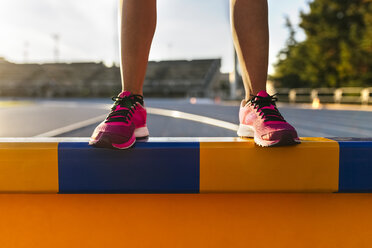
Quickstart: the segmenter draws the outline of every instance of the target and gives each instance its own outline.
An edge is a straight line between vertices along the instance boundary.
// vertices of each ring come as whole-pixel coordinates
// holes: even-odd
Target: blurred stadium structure
[[[108,67],[102,63],[57,63],[35,64],[14,64],[0,57],[0,96],[15,97],[106,97],[114,95],[121,90],[120,68],[116,66]],[[230,86],[236,79],[227,73],[220,73],[221,59],[211,59],[198,60],[182,60],[149,62],[144,88],[145,96],[160,97],[197,97],[231,99]],[[295,89],[285,88],[275,88],[275,82],[268,82],[268,91],[272,94],[277,93],[281,102],[302,103],[318,101],[322,103],[349,103],[372,104],[372,87],[366,88],[355,87],[333,88],[299,88]],[[240,77],[235,90],[235,99],[243,98],[243,87]]]
[[[116,66],[108,67],[102,63],[57,63],[35,64],[16,64],[8,62],[4,58],[0,58],[0,96],[50,97],[106,97],[118,93],[121,89],[120,69]],[[193,60],[189,61],[185,60],[171,61],[149,62],[144,88],[144,95],[149,96],[176,97],[184,97],[188,96],[199,97],[215,97],[213,96],[227,97],[223,94],[228,94],[228,76],[220,73],[221,59],[206,59],[204,60]]]

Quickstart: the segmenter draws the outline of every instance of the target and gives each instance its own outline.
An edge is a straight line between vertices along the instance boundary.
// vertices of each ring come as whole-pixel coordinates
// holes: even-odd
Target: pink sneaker
[[[137,139],[147,138],[149,134],[146,124],[147,113],[144,107],[143,97],[140,95],[134,95],[129,92],[123,92],[118,95],[120,96],[112,98],[115,102],[111,109],[110,113],[106,119],[96,127],[90,139],[89,144],[98,147],[126,149],[133,145]]]
[[[268,95],[266,91],[261,91],[248,102],[243,100],[241,104],[239,115],[240,123],[239,128],[237,133],[239,137],[253,137],[256,144],[263,147],[300,144],[300,140],[294,127],[285,121],[276,106],[275,102],[278,99],[273,96]]]

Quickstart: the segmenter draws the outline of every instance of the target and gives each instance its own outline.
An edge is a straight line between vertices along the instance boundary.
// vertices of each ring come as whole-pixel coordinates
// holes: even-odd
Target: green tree
[[[310,11],[307,13],[301,11],[300,16],[301,20],[299,26],[304,32],[306,36],[305,40],[300,42],[296,41],[295,36],[296,32],[288,17],[286,17],[286,25],[289,31],[289,36],[285,48],[280,51],[278,55],[278,60],[275,66],[275,73],[270,77],[286,87],[330,87],[353,86],[372,86],[372,0],[345,0],[341,1],[327,0],[315,0],[309,3]]]

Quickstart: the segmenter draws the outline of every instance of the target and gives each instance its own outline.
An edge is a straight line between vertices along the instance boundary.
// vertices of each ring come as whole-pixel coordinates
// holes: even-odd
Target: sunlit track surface
[[[11,101],[11,104],[0,104],[0,137],[25,137],[44,136],[75,137],[86,137],[90,136],[94,128],[107,113],[111,102],[105,99],[67,99],[65,100],[41,100]],[[208,100],[201,100],[191,105],[188,99],[146,99],[146,105],[149,109],[148,124],[151,136],[158,137],[229,137],[237,136],[234,129],[238,123],[238,104],[232,105],[216,104]],[[285,118],[296,127],[300,136],[331,137],[372,137],[372,111],[332,110],[325,110],[305,109],[300,106],[296,107],[283,105],[280,109]],[[219,125],[210,125],[210,118],[222,121]]]

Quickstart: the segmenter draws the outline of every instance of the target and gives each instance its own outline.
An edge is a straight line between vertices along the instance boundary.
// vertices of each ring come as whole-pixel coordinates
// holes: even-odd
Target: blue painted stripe
[[[344,141],[346,139],[336,139],[339,143],[340,147],[339,179],[339,192],[372,192],[372,141],[368,139],[361,139],[357,141],[348,140]]]
[[[119,150],[96,148],[91,147],[85,142],[63,142],[59,144],[59,192],[62,193],[199,193],[199,142],[137,142],[134,148],[126,150]]]

